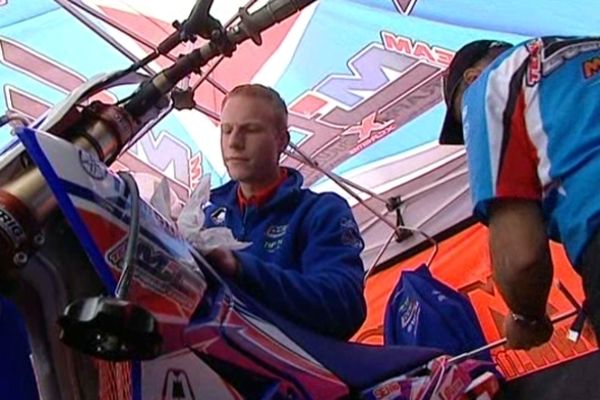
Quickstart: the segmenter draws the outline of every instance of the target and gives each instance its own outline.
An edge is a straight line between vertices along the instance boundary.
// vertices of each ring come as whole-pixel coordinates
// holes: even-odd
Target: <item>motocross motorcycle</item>
[[[215,272],[200,253],[182,238],[173,222],[141,199],[134,179],[127,172],[113,173],[107,167],[168,111],[193,104],[193,92],[180,90],[176,84],[217,56],[231,56],[238,44],[249,39],[260,45],[260,33],[308,5],[315,0],[273,0],[253,13],[241,8],[238,23],[226,28],[208,13],[213,0],[199,0],[185,21],[147,57],[127,69],[90,79],[37,121],[16,127],[14,140],[0,153],[0,293],[12,296],[27,324],[39,394],[42,399],[94,399],[103,390],[97,378],[97,359],[106,363],[129,362],[125,392],[112,398],[161,399],[489,399],[498,391],[498,381],[483,362],[463,357],[451,359],[440,350],[413,346],[374,346],[339,341],[308,331],[274,313]],[[152,77],[136,72],[158,56],[199,35],[207,41]],[[137,91],[114,105],[90,100],[96,93],[116,86],[138,84]],[[19,124],[18,117],[10,114],[1,121]]]

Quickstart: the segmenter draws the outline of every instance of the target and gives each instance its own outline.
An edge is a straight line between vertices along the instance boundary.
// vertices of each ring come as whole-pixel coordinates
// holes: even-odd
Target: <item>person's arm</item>
[[[302,251],[302,271],[286,269],[282,266],[267,263],[244,251],[234,252],[241,268],[236,279],[241,287],[272,309],[293,321],[327,335],[348,340],[358,329],[366,317],[366,306],[363,294],[363,282],[364,270],[360,255],[364,245],[348,204],[341,198],[335,195],[325,195],[320,198],[305,218],[306,229],[303,234],[297,233],[296,240],[303,242],[299,247]]]
[[[506,320],[505,327],[509,347],[525,349],[539,345],[549,340],[552,333],[552,327],[546,315],[546,305],[552,281],[553,271],[547,236],[539,203],[534,201],[504,199],[493,202],[490,208],[489,226],[491,259],[494,279],[503,297],[512,313]]]
[[[485,70],[479,78],[468,88],[463,97],[463,111],[466,146],[475,216],[490,227],[490,248],[494,279],[510,310],[505,320],[505,328],[509,346],[515,348],[530,348],[548,340],[552,332],[552,327],[545,313],[549,290],[552,279],[552,266],[544,221],[541,208],[542,194],[542,183],[538,172],[546,174],[544,141],[540,137],[540,128],[535,117],[537,110],[535,102],[539,95],[537,86],[525,85],[525,78],[529,53],[522,45],[499,63]]]

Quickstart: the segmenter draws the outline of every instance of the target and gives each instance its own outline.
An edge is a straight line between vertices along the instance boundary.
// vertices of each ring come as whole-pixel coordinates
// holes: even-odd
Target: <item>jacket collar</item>
[[[263,210],[268,209],[277,204],[300,192],[303,182],[303,177],[297,170],[287,167],[282,167],[286,169],[287,174],[287,178],[277,187],[275,191],[265,203],[260,205],[260,209]],[[239,210],[237,193],[239,185],[237,181],[231,181],[211,191],[211,202],[215,204],[222,204]]]

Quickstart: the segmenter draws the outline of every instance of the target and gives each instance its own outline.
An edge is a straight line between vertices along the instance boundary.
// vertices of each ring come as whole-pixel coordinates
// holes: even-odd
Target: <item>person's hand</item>
[[[511,312],[504,321],[505,334],[507,339],[507,347],[513,349],[518,349],[527,350],[533,347],[539,346],[550,340],[553,332],[553,326],[549,319],[546,317],[532,321],[522,319]]]
[[[231,250],[218,248],[213,250],[206,255],[207,261],[217,270],[224,275],[230,277],[234,277],[238,274],[240,267],[239,261]]]

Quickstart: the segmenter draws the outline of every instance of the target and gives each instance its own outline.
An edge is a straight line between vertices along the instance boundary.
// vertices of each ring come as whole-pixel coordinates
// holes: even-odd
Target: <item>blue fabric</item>
[[[303,179],[298,171],[288,168],[288,177],[277,190],[273,197],[260,207],[248,206],[243,214],[237,203],[237,183],[233,181],[211,192],[210,203],[205,209],[206,226],[228,226],[237,240],[252,242],[252,246],[235,253],[242,265],[242,272],[236,281],[239,286],[270,308],[296,323],[326,335],[346,339],[359,329],[366,315],[366,306],[363,295],[363,265],[359,255],[364,245],[349,206],[344,199],[333,193],[315,193],[302,187]]]
[[[500,198],[516,198],[539,201],[542,207],[549,237],[564,244],[571,262],[577,266],[585,246],[600,227],[600,193],[597,189],[597,181],[600,174],[600,37],[545,37],[526,41],[498,57],[466,91],[463,100],[463,116],[475,214],[485,222],[488,218],[488,206],[492,200]]]
[[[407,373],[425,365],[434,358],[445,354],[442,350],[430,347],[418,346],[383,346],[341,341],[330,337],[320,335],[288,321],[255,301],[233,285],[229,286],[239,302],[235,307],[248,309],[251,314],[256,315],[277,327],[299,346],[345,383],[353,390],[363,390],[391,378]]]
[[[451,355],[459,355],[473,350],[486,344],[482,329],[475,312],[468,298],[433,277],[427,266],[423,265],[413,271],[403,271],[387,305],[384,320],[384,341],[386,345],[407,345],[433,347],[441,349]],[[491,356],[488,351],[477,358],[491,361]]]
[[[35,379],[31,363],[29,357],[30,352],[25,325],[17,309],[11,302],[4,298],[0,297],[0,398],[4,399],[23,400],[38,400],[38,394]]]

